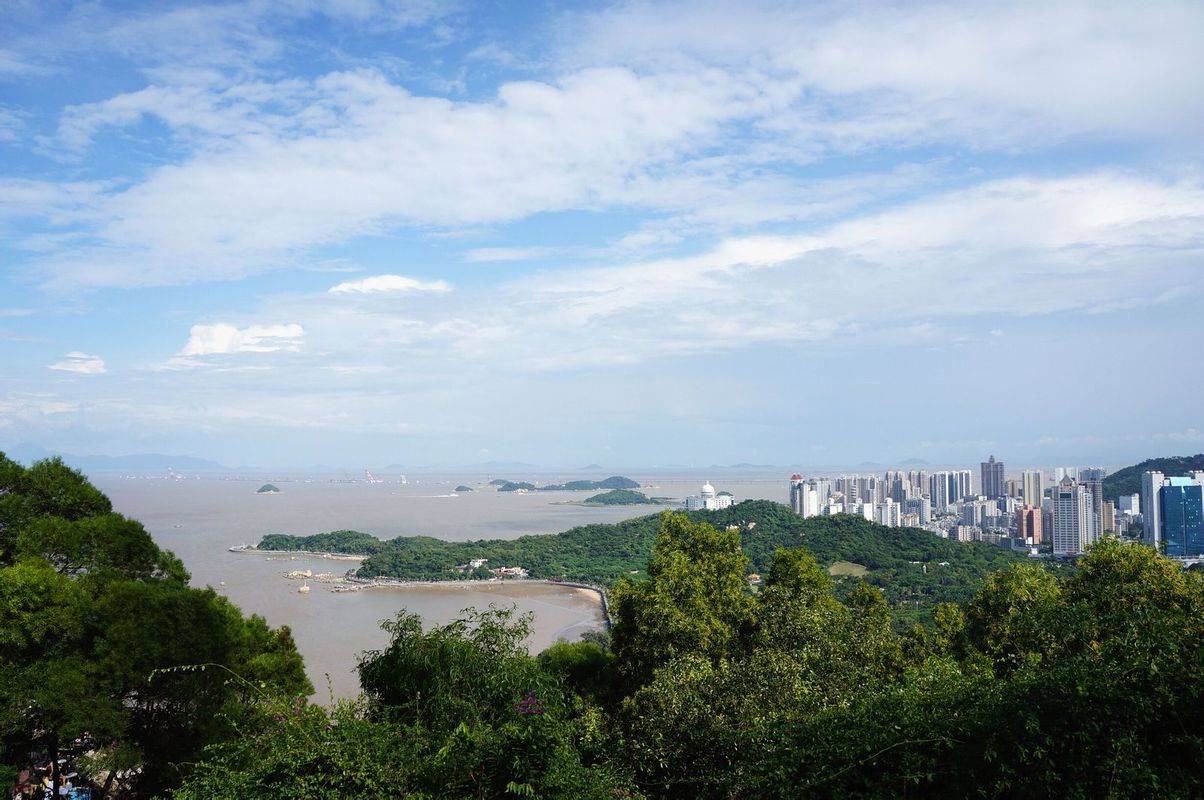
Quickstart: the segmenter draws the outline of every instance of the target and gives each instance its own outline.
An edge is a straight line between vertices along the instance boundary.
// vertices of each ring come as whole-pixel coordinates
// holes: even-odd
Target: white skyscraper
[[[1063,478],[1054,492],[1052,537],[1054,554],[1064,556],[1082,554],[1097,538],[1091,491],[1077,484],[1067,476]]]
[[[1039,470],[1024,470],[1022,478],[1022,496],[1025,505],[1036,507],[1040,506],[1043,495],[1043,473]]]
[[[1159,548],[1160,528],[1158,493],[1165,477],[1161,472],[1147,471],[1142,475],[1142,487],[1140,504],[1143,518],[1143,540],[1146,544],[1155,548]]]
[[[959,470],[954,472],[954,476],[956,487],[956,500],[962,500],[976,496],[973,484],[973,474],[971,470]]]
[[[901,526],[902,506],[888,497],[881,503],[877,504],[875,511],[875,521],[879,524],[887,526],[896,527]]]

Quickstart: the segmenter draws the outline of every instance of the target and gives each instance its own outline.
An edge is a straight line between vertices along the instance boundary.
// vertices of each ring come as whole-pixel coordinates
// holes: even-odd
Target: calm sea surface
[[[399,476],[381,476],[385,483],[345,482],[345,477],[263,474],[234,477],[188,476],[177,481],[160,475],[122,475],[98,473],[91,480],[111,497],[116,510],[143,523],[159,545],[177,553],[191,573],[194,586],[211,586],[247,612],[261,614],[273,626],[290,625],[320,699],[352,697],[359,691],[354,669],[359,653],[384,646],[388,640],[378,623],[404,609],[421,615],[427,624],[441,624],[456,618],[463,608],[494,603],[534,614],[535,630],[528,644],[533,653],[561,638],[572,640],[603,623],[595,594],[544,584],[418,586],[333,594],[328,585],[311,581],[308,595],[297,593],[298,582],[283,577],[288,570],[343,573],[355,563],[317,558],[230,553],[228,547],[243,543],[256,544],[266,532],[302,535],[341,529],[360,530],[381,537],[429,535],[445,539],[511,538],[530,533],[554,533],[582,524],[612,522],[653,512],[655,507],[592,508],[575,505],[591,492],[496,493],[483,475],[420,475],[401,485]],[[787,500],[787,476],[742,474],[674,477],[632,474],[650,495],[680,499],[698,492],[704,478],[741,499]],[[542,485],[581,477],[557,475],[506,475]],[[257,495],[258,486],[269,481],[283,490],[277,495]],[[459,483],[476,487],[474,493],[454,493]]]

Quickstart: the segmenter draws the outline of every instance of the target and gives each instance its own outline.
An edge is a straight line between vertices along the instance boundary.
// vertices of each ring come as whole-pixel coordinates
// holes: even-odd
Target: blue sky
[[[26,441],[70,453],[182,452],[240,465],[462,464],[505,459],[553,466],[757,463],[836,465],[920,458],[936,463],[976,462],[992,451],[1011,463],[1122,462],[1204,446],[1204,374],[1200,332],[1204,294],[1204,59],[1204,7],[1197,3],[455,3],[378,0],[258,0],[222,3],[9,2],[0,13],[0,450]]]

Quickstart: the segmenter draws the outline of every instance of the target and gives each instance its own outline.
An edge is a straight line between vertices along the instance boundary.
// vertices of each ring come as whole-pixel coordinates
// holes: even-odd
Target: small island
[[[491,484],[498,486],[499,492],[524,491],[592,491],[618,489],[637,489],[641,486],[638,482],[624,476],[612,476],[602,480],[576,480],[567,482],[563,484],[553,484],[542,486],[536,486],[530,482],[499,479],[492,480]]]
[[[462,484],[455,487],[454,491],[458,493],[467,492],[471,492],[475,491],[474,488],[464,484]]]
[[[256,492],[256,494],[278,494],[282,492],[277,486],[268,483],[261,486]]]
[[[592,496],[585,500],[583,504],[590,505],[622,506],[631,505],[660,505],[665,498],[650,498],[640,492],[627,489],[616,489]]]

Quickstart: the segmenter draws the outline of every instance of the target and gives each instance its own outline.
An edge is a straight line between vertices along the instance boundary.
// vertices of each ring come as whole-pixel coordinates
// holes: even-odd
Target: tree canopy
[[[158,548],[141,524],[113,512],[110,502],[79,473],[56,459],[40,461],[26,469],[0,455],[0,759],[12,769],[26,765],[31,752],[82,757],[85,752],[99,781],[143,797],[174,785],[180,779],[179,764],[198,756],[205,744],[237,734],[237,719],[252,698],[267,693],[306,693],[312,690],[288,630],[271,630],[260,617],[247,618],[213,590],[189,588],[185,568],[171,553]]]

